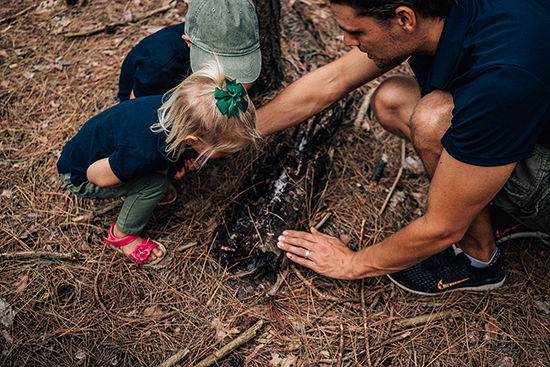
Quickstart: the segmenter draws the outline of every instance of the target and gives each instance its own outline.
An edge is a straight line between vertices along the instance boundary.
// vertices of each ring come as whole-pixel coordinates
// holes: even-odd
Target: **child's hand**
[[[185,173],[185,171],[186,167],[182,167],[179,171],[176,172],[173,178],[176,180],[180,180],[184,177]]]

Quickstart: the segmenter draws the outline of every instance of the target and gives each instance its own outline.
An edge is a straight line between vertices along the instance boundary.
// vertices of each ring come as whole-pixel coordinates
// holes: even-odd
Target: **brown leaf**
[[[26,275],[23,275],[15,285],[16,289],[16,294],[20,294],[25,290],[29,283],[29,276],[25,274]]]
[[[144,310],[144,316],[148,317],[159,318],[164,315],[165,312],[159,307],[157,306],[150,306]]]

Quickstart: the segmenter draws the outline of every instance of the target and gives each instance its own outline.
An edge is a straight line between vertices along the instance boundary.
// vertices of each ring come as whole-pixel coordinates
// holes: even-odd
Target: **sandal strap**
[[[155,248],[159,245],[148,239],[144,239],[139,245],[138,244],[132,253],[128,255],[131,260],[138,264],[142,264],[146,260],[148,259],[152,252],[154,248]]]
[[[130,235],[120,238],[119,238],[115,236],[113,231],[114,229],[115,223],[113,223],[110,227],[108,233],[108,237],[104,237],[104,241],[110,245],[117,247],[120,247],[128,244],[135,240],[138,236],[134,235]]]

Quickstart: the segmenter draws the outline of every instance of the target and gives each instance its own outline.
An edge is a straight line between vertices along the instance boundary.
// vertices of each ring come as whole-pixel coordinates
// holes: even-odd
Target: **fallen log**
[[[349,95],[324,111],[295,127],[276,136],[253,165],[251,172],[241,191],[246,193],[225,213],[226,222],[220,226],[217,245],[221,258],[229,265],[244,264],[245,269],[253,272],[255,276],[266,275],[273,282],[279,270],[286,267],[288,262],[276,246],[277,238],[284,229],[303,228],[301,222],[307,209],[313,211],[331,165],[332,138],[355,99]],[[298,55],[286,55],[292,67],[285,71],[292,81],[300,76],[296,72],[304,72],[323,65],[331,61],[324,51],[324,47],[311,23],[302,18],[300,1],[292,8],[285,1],[281,5],[281,23],[282,35],[286,45],[294,44]],[[289,46],[284,50],[288,53]]]

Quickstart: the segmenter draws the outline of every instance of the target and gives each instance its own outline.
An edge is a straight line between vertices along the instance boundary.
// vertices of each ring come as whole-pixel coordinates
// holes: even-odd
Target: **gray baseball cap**
[[[257,15],[253,3],[249,0],[190,0],[185,25],[185,33],[192,43],[190,50],[191,67],[193,71],[199,70],[202,64],[217,58],[224,69],[225,74],[229,77],[243,83],[253,82],[259,77],[261,66],[261,57]]]

